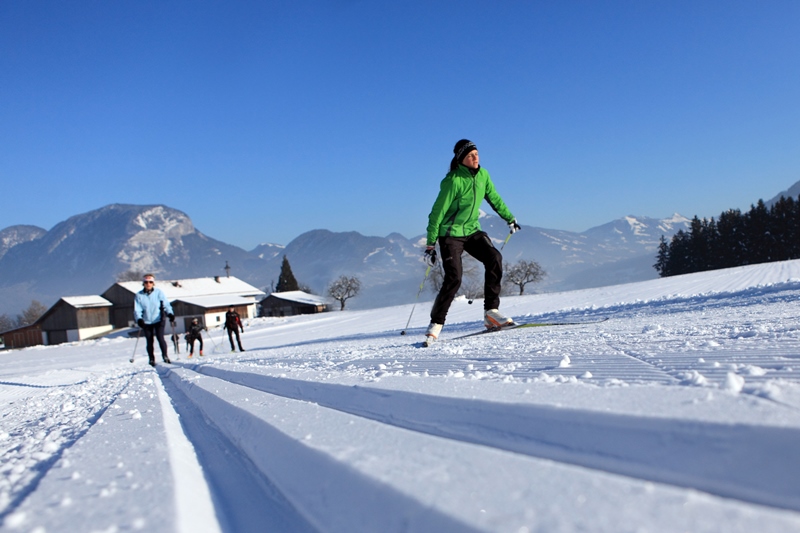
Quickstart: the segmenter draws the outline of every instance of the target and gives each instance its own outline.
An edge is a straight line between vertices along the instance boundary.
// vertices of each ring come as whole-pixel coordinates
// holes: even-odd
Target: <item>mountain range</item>
[[[349,308],[369,308],[414,302],[426,269],[421,260],[424,234],[410,239],[395,232],[385,237],[365,236],[356,232],[333,232],[322,229],[305,232],[286,245],[265,243],[250,251],[213,239],[197,230],[187,214],[163,205],[136,205],[114,204],[66,219],[49,230],[27,225],[11,226],[0,231],[0,313],[16,314],[36,299],[48,307],[64,296],[101,294],[125,271],[154,272],[161,280],[223,275],[227,264],[232,274],[269,293],[278,278],[283,256],[287,256],[298,282],[321,295],[330,282],[342,275],[358,277],[363,287],[360,295],[347,303]],[[544,281],[525,290],[543,292],[579,289],[657,278],[653,265],[660,236],[670,238],[679,230],[688,228],[690,220],[677,214],[663,220],[631,215],[579,233],[529,226],[514,234],[503,248],[504,262],[513,263],[523,259],[537,261],[547,273]],[[507,224],[497,216],[482,213],[481,225],[500,248],[508,234]],[[800,189],[800,181],[774,199]],[[431,299],[434,294],[426,290],[419,299]]]

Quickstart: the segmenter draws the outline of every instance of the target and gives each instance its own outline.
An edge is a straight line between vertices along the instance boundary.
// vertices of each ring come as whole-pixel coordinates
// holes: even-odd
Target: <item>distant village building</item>
[[[224,315],[230,306],[234,306],[241,318],[253,318],[257,316],[258,301],[265,296],[264,292],[235,277],[213,277],[178,280],[156,280],[156,287],[160,288],[172,305],[176,318],[176,332],[181,333],[185,331],[193,318],[199,318],[207,328],[224,324]],[[142,284],[138,281],[116,283],[101,295],[113,303],[112,325],[116,328],[134,326],[133,307],[135,294],[142,290]]]
[[[134,295],[142,289],[141,281],[117,282],[101,295],[63,297],[33,324],[1,333],[6,348],[20,348],[44,344],[50,345],[89,339],[117,330],[136,326],[133,317]],[[182,333],[186,331],[193,318],[199,318],[206,327],[222,326],[225,314],[232,305],[243,319],[256,317],[258,303],[266,294],[251,285],[234,277],[209,277],[183,280],[158,280],[157,285],[169,299],[176,317],[175,333]]]
[[[43,336],[40,325],[36,323],[30,325],[17,328],[0,333],[3,339],[4,348],[22,348],[44,344]]]
[[[234,295],[183,297],[171,302],[176,318],[176,331],[180,333],[187,331],[193,318],[198,318],[201,324],[211,327],[224,325],[226,313],[232,305],[242,319],[256,317],[256,303],[253,299]]]
[[[114,329],[110,321],[112,303],[99,296],[72,296],[62,298],[47,311],[33,324],[3,333],[4,344],[8,348],[19,348],[43,344],[52,345],[89,339],[108,333]]]
[[[278,317],[305,314],[311,314],[328,311],[330,304],[330,300],[326,298],[301,291],[286,291],[284,292],[274,292],[261,301],[261,316],[270,317]]]

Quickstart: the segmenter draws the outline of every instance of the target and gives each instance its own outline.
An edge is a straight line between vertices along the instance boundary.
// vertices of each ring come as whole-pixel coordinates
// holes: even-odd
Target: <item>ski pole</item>
[[[421,283],[417,294],[415,300],[414,304],[412,307],[410,315],[405,328],[401,331],[401,335],[405,335],[408,327],[412,318],[415,307],[428,276],[431,270],[431,266],[429,264],[426,270],[425,275]]]
[[[210,341],[211,339],[212,344],[214,347],[212,351],[215,353],[216,353],[217,349],[217,343],[214,341],[212,336],[208,330],[206,330],[208,334],[209,338]]]
[[[219,345],[222,346],[224,342],[226,327],[223,327]]]
[[[140,327],[137,331],[137,333],[135,345],[133,352],[133,354],[129,361],[134,364],[135,355],[138,344],[138,341],[140,337],[142,329]]]
[[[510,237],[514,234],[511,231],[505,239],[500,249],[501,252],[510,239]]]
[[[173,342],[176,349],[176,355],[180,354],[179,353],[178,344],[176,341],[175,334],[175,323],[174,321],[170,321]],[[177,356],[176,359],[180,359]]]

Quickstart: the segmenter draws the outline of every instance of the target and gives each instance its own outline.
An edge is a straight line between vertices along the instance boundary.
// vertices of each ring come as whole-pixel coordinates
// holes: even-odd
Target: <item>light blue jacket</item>
[[[134,320],[137,321],[141,318],[147,324],[154,324],[160,322],[162,319],[161,311],[163,306],[164,315],[174,314],[171,305],[162,291],[158,288],[152,288],[154,289],[148,294],[144,289],[137,293],[134,300]]]

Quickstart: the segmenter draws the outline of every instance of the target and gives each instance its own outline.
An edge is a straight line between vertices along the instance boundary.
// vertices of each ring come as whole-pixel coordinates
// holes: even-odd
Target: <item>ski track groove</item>
[[[649,361],[646,356],[622,348],[618,348],[619,353],[659,370],[670,377],[680,385],[691,386],[690,378],[692,368],[690,363],[697,363],[699,358],[697,354],[662,354],[658,357],[660,362]],[[765,364],[761,357],[744,358],[740,356],[736,358],[736,362],[732,364],[729,354],[725,359],[726,367],[721,366],[708,368],[703,368],[703,372],[697,372],[706,380],[710,379],[716,382],[724,381],[732,366],[739,365],[755,367],[763,370],[764,367],[773,366],[780,370],[785,370],[785,364],[779,363]],[[768,401],[789,409],[800,411],[800,407],[789,403],[783,402],[766,394],[761,390],[752,388],[743,388],[740,392],[762,401]],[[780,377],[783,379],[800,381],[800,359],[796,365],[798,369],[786,372]],[[771,378],[767,373],[747,377],[748,382],[761,383]],[[704,355],[701,359],[713,359],[720,358],[712,355]],[[668,358],[674,364],[668,365],[663,363],[663,358]],[[674,362],[682,362],[686,364],[675,366]]]
[[[522,405],[509,416],[507,404],[361,387],[351,387],[225,370],[212,365],[186,365],[180,370],[182,383],[190,383],[205,375],[241,387],[292,400],[313,403],[325,408],[426,435],[511,452],[534,459],[545,459],[659,483],[691,488],[724,497],[800,511],[800,483],[777,467],[772,478],[777,480],[771,486],[757,485],[763,470],[750,478],[746,471],[733,487],[726,476],[715,480],[715,474],[730,475],[726,465],[754,453],[788,453],[786,450],[800,446],[800,430],[739,425],[734,428],[709,422],[680,422],[638,416],[606,415],[585,411]],[[659,464],[659,455],[665,446],[673,446],[672,454],[694,458],[689,464]],[[628,354],[623,355],[656,369],[674,383],[680,381],[649,362]],[[694,443],[720,442],[719,448],[706,450]],[[744,441],[746,449],[732,449],[724,443]],[[618,450],[619,442],[630,441],[638,444]],[[674,446],[685,446],[685,454],[674,454]],[[528,428],[512,434],[508,427]],[[221,423],[206,412],[214,424]],[[178,375],[178,370],[171,370],[170,375]]]

